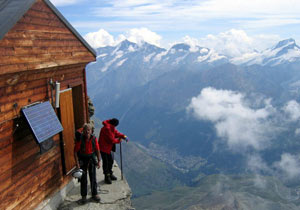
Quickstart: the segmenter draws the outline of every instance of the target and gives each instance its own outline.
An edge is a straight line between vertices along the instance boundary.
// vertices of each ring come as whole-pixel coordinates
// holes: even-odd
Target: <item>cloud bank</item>
[[[114,46],[126,39],[132,42],[139,44],[146,42],[161,47],[169,48],[176,44],[181,43],[185,43],[191,46],[190,51],[194,52],[198,51],[201,47],[212,49],[216,52],[230,57],[234,57],[233,62],[236,63],[241,62],[257,55],[256,50],[262,50],[273,45],[279,41],[279,37],[274,35],[261,35],[251,36],[247,35],[245,31],[241,30],[233,29],[214,35],[210,34],[205,37],[200,38],[196,38],[188,36],[184,36],[181,40],[175,42],[167,43],[163,38],[163,37],[147,28],[134,28],[123,32],[125,33],[120,34],[115,37],[102,28],[96,32],[90,32],[84,36],[88,43],[95,48],[109,46]]]
[[[100,29],[100,30],[96,32],[92,32],[85,35],[84,37],[87,42],[93,47],[96,48],[108,46],[112,46],[116,44],[116,41],[115,41],[113,36],[108,33],[108,32],[103,29]]]
[[[261,152],[271,146],[272,138],[285,129],[281,127],[290,127],[290,125],[300,120],[300,104],[294,100],[287,102],[281,109],[277,109],[272,106],[269,99],[265,99],[259,108],[255,108],[246,97],[243,93],[227,90],[218,90],[211,87],[203,88],[198,96],[192,98],[186,110],[199,120],[206,120],[213,123],[217,134],[227,144],[229,149],[242,154],[246,157],[247,161],[246,165],[248,170],[257,174],[271,174],[280,177],[284,180],[291,180],[300,177],[300,156],[291,154],[286,152],[282,153],[280,159],[268,165],[266,161],[261,156]],[[263,185],[258,176],[257,185]],[[295,127],[295,133],[299,133],[299,129]],[[251,147],[251,151],[246,149]]]
[[[289,101],[283,108],[283,111],[288,115],[288,119],[290,119],[290,121],[298,121],[300,118],[300,104],[298,104],[295,100],[291,100],[293,101]]]
[[[258,109],[254,109],[250,107],[243,94],[227,90],[219,90],[209,87],[203,89],[198,97],[193,97],[190,104],[187,109],[198,119],[211,121],[214,125],[218,136],[225,140],[229,147],[230,148],[235,150],[244,149],[248,147],[254,148],[256,150],[261,150],[267,146],[275,128],[267,119],[273,114],[274,110],[269,101],[265,100],[265,104],[263,108]]]
[[[277,43],[281,38],[277,35],[259,35],[249,36],[244,30],[231,29],[224,32],[222,32],[216,35],[210,34],[203,38],[199,38],[198,45],[203,46],[214,49],[219,53],[232,57],[251,56],[251,54],[255,54],[256,51],[261,51]]]
[[[300,157],[296,155],[294,155],[287,153],[285,153],[281,155],[281,160],[277,162],[274,163],[274,166],[278,169],[282,171],[289,179],[293,179],[299,176],[300,176]]]
[[[247,100],[247,97],[242,93],[229,90],[219,90],[211,87],[203,88],[198,96],[192,98],[187,110],[195,117],[200,120],[206,120],[212,122],[216,130],[217,135],[227,143],[228,147],[234,150],[244,149],[249,147],[257,151],[263,150],[268,147],[271,140],[280,132],[284,130],[292,124],[300,120],[300,104],[294,100],[288,101],[281,109],[277,109],[271,105],[271,99],[262,99],[260,102]],[[299,133],[299,129],[295,127],[295,134]],[[258,106],[261,108],[254,108]]]
[[[107,26],[107,30],[119,30],[116,28],[125,28],[142,27],[146,26],[157,31],[169,31],[173,33],[184,31],[213,31],[225,30],[229,28],[235,28],[253,31],[263,30],[274,27],[279,27],[300,24],[300,2],[293,0],[279,0],[273,1],[269,0],[265,1],[254,0],[250,1],[220,0],[211,0],[199,1],[195,0],[183,1],[179,0],[165,1],[161,1],[155,0],[151,1],[145,0],[140,1],[124,0],[111,0],[113,1],[104,0],[102,4],[96,4],[92,10],[92,14],[96,17],[103,17],[106,19],[112,19]],[[104,20],[101,24],[105,24]]]
[[[75,4],[79,4],[77,3],[84,1],[82,0],[50,0],[51,2],[52,3],[56,6],[66,6]]]
[[[88,33],[84,36],[85,40],[93,47],[96,48],[108,46],[114,46],[118,44],[122,41],[126,39],[132,42],[139,44],[141,44],[145,42],[158,46],[160,46],[160,42],[162,38],[162,37],[154,32],[153,32],[146,28],[135,28],[127,31],[123,34],[118,35],[118,36],[119,37],[115,38],[105,30],[103,29],[98,30],[100,31]]]

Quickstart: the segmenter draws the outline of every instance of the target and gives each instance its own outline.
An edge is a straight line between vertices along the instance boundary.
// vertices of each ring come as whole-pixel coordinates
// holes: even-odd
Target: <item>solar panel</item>
[[[63,130],[62,126],[55,113],[49,101],[34,105],[27,108],[23,108],[22,111],[30,126],[35,137],[39,144],[40,143],[48,139]]]

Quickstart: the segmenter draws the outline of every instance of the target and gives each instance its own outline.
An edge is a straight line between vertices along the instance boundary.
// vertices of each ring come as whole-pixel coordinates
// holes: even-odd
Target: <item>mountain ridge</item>
[[[168,50],[156,47],[146,43],[139,45],[127,41],[115,47],[98,48],[98,60],[87,67],[88,92],[91,97],[96,108],[95,115],[101,119],[116,117],[120,119],[119,130],[125,132],[132,141],[140,145],[136,150],[142,149],[143,153],[136,154],[135,159],[140,155],[153,166],[153,171],[149,172],[149,167],[142,168],[130,163],[130,182],[134,189],[138,189],[137,183],[145,183],[143,171],[148,174],[144,176],[157,182],[168,179],[164,189],[144,184],[137,197],[157,191],[166,190],[178,185],[187,185],[192,187],[199,178],[216,174],[241,174],[254,173],[282,178],[278,163],[284,154],[288,154],[292,157],[297,157],[297,153],[300,149],[300,145],[297,140],[297,129],[300,125],[299,120],[289,121],[282,113],[288,108],[287,104],[292,101],[297,106],[300,96],[300,74],[298,60],[287,60],[274,65],[286,52],[288,56],[291,50],[298,49],[296,43],[291,39],[280,42],[272,48],[266,50],[274,57],[268,57],[263,65],[255,63],[239,64],[232,63],[230,59],[224,55],[219,55],[211,49],[183,44],[176,44]],[[252,121],[258,113],[265,113],[268,118],[261,117],[254,122],[261,126],[268,125],[273,126],[274,132],[268,134],[269,141],[262,139],[267,144],[262,148],[255,148],[250,145],[233,150],[230,144],[230,130],[235,130],[238,125],[223,129],[221,134],[218,127],[237,119],[241,120],[240,124],[249,123],[248,127],[244,125],[242,132],[247,133]],[[212,100],[211,108],[219,108],[211,113],[221,112],[221,117],[214,121],[208,115],[206,119],[197,117],[189,111],[192,100],[203,102],[205,98],[203,90],[213,91],[220,95],[210,95]],[[296,178],[292,180],[282,180],[290,189],[300,185],[300,180]],[[261,160],[261,168],[248,165],[250,160]],[[235,107],[237,102],[241,109],[225,113],[231,106]],[[225,100],[217,104],[213,103],[221,99]],[[261,144],[256,138],[250,140]],[[162,173],[156,175],[155,168]],[[277,201],[267,201],[271,202],[273,207]],[[127,156],[135,154],[132,150]],[[232,99],[240,99],[233,103]],[[253,194],[253,200],[258,199]],[[149,161],[152,157],[156,161]],[[258,131],[264,134],[264,130]]]

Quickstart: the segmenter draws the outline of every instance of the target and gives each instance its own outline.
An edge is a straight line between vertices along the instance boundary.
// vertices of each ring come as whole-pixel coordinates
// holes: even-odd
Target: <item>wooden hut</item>
[[[0,143],[0,209],[33,209],[40,205],[43,201],[61,190],[71,181],[72,177],[68,174],[76,165],[73,157],[74,131],[88,121],[87,92],[85,70],[87,63],[95,60],[96,53],[75,30],[54,6],[47,0],[0,0],[0,7]],[[22,113],[24,107],[37,103],[49,102],[53,106],[55,102],[55,82],[60,82],[60,108],[51,107],[61,123],[63,131],[49,138],[55,143],[51,149],[41,153],[39,144],[30,126]]]

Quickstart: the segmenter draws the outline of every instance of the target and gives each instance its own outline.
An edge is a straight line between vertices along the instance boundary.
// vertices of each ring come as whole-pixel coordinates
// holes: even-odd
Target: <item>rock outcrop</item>
[[[52,210],[56,209],[61,210],[91,210],[95,209],[100,210],[134,210],[131,204],[131,197],[132,193],[130,188],[125,178],[121,181],[121,172],[117,164],[114,164],[113,170],[118,180],[113,182],[110,186],[104,183],[104,178],[102,168],[97,169],[97,178],[99,195],[102,200],[98,203],[91,199],[90,186],[88,186],[89,193],[87,197],[88,201],[85,205],[80,205],[78,201],[81,199],[80,190],[80,183],[75,179],[68,185],[72,185],[67,191],[62,199],[61,193],[60,194],[61,202],[52,202],[55,200],[55,196],[49,201],[47,205],[41,206],[37,209],[46,210]]]

